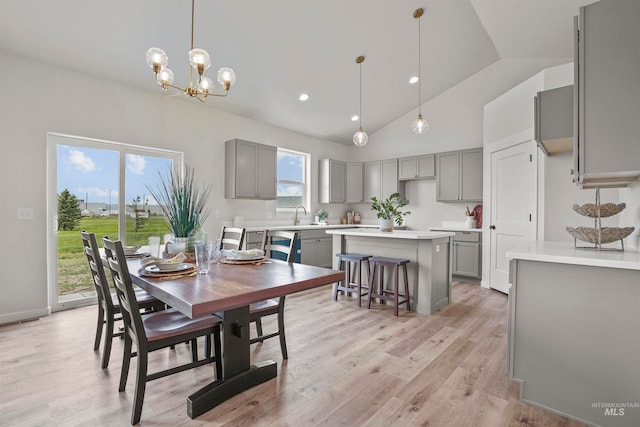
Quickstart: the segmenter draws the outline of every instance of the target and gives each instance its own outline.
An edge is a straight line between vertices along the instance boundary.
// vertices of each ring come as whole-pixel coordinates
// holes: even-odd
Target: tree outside
[[[80,202],[75,195],[71,194],[68,189],[64,189],[58,196],[58,206],[57,210],[58,218],[58,229],[67,231],[72,230],[80,223],[81,215]]]

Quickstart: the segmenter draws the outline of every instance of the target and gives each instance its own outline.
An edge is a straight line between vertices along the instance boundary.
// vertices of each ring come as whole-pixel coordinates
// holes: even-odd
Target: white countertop
[[[320,225],[306,224],[300,225],[272,225],[257,226],[245,227],[245,231],[247,232],[264,231],[265,229],[272,230],[289,230],[293,231],[302,230],[319,230],[340,229],[363,228],[376,228],[380,225],[368,224],[334,224]]]
[[[442,227],[433,227],[429,229],[432,231],[441,231],[462,232],[471,232],[482,233],[482,228],[467,228],[463,226],[444,226]]]
[[[591,266],[625,269],[640,270],[640,252],[627,249],[623,251],[597,250],[593,249],[575,248],[573,243],[567,242],[543,241],[533,241],[519,246],[506,253],[507,258],[513,259]]]
[[[362,228],[358,229],[335,229],[326,231],[327,234],[353,236],[365,237],[384,238],[427,240],[450,237],[456,234],[452,232],[438,232],[423,230],[395,230],[391,232],[383,232],[376,229],[369,229]]]

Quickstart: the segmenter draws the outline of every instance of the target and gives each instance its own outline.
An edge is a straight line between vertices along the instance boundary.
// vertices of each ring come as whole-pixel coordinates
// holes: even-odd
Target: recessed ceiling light
[[[303,93],[299,96],[299,100],[302,101],[307,101],[309,99],[309,95],[305,93]]]
[[[351,117],[351,121],[355,121],[354,122],[359,120],[359,116],[357,115],[355,115]]]
[[[410,85],[411,84],[414,84],[418,82],[419,78],[416,76],[412,76],[409,80]]]

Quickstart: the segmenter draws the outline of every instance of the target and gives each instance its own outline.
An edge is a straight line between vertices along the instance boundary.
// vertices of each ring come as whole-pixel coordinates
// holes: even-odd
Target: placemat
[[[226,264],[241,265],[245,265],[250,264],[257,265],[270,262],[265,259],[265,257],[249,260],[238,260],[230,259],[225,257],[220,260],[220,262]]]
[[[160,278],[167,278],[172,277],[179,278],[177,277],[187,276],[197,271],[196,265],[193,265],[189,268],[184,270],[163,272],[161,271],[156,272],[152,272],[148,271],[143,268],[139,269],[138,272],[141,276]]]

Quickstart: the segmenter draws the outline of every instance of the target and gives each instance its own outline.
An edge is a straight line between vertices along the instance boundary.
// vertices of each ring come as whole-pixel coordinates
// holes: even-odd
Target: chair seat
[[[278,300],[270,299],[262,301],[250,305],[250,313],[259,313],[276,309],[276,311],[279,305]]]
[[[145,291],[141,289],[136,289],[135,291],[136,299],[139,305],[146,305],[160,301]],[[114,306],[118,308],[120,304],[116,293],[112,293],[111,298]]]
[[[221,319],[215,316],[209,315],[198,317],[193,319],[186,316],[175,309],[168,309],[158,312],[149,314],[142,317],[142,319],[148,341],[154,341],[169,338],[175,336],[182,335],[213,327],[222,323]]]

